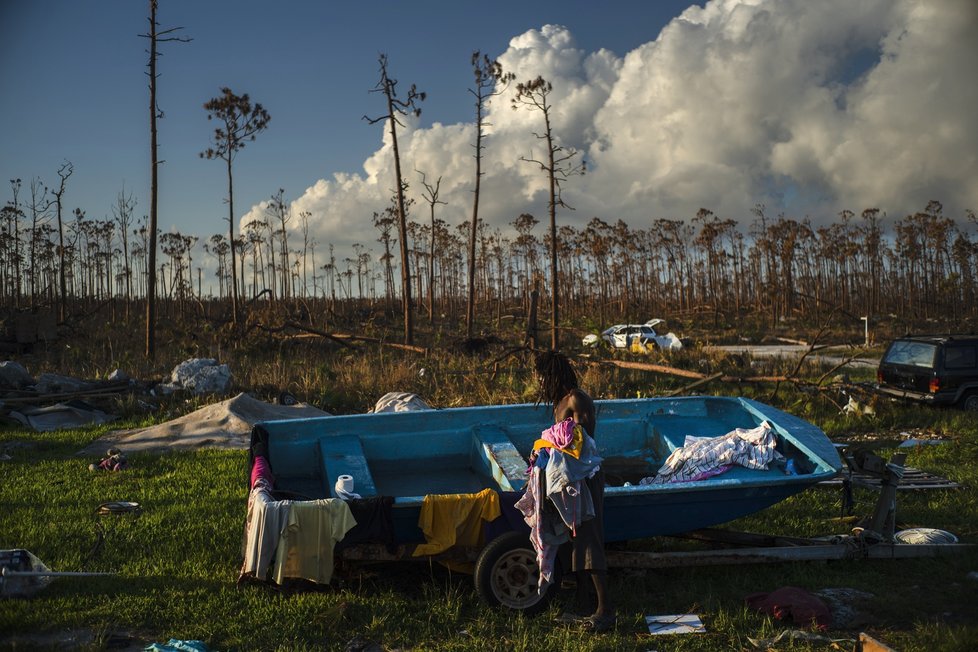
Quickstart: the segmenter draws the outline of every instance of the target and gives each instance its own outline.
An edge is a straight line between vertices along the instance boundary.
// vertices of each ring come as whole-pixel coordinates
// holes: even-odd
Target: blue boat
[[[843,465],[831,441],[815,425],[751,399],[728,397],[679,397],[596,401],[596,440],[606,478],[604,513],[606,543],[675,534],[718,525],[764,509],[838,473]],[[521,492],[526,481],[527,457],[542,431],[553,424],[549,405],[520,404],[327,417],[261,423],[268,433],[268,454],[279,489],[313,499],[335,497],[335,483],[342,474],[353,478],[355,492],[363,496],[393,496],[392,520],[396,539],[401,544],[424,543],[418,520],[425,495],[474,493],[488,488],[503,492]],[[680,483],[638,484],[642,478],[652,477],[688,436],[718,437],[738,428],[751,429],[765,422],[771,423],[779,451],[787,461],[764,470],[736,467],[708,479]],[[520,610],[538,609],[546,602],[536,595],[534,559],[525,535],[507,543],[487,542],[476,566],[476,586],[489,601]]]

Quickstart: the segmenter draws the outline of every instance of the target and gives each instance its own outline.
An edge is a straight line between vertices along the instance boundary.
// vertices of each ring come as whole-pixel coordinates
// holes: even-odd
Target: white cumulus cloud
[[[552,83],[553,129],[561,144],[578,149],[589,170],[565,182],[563,197],[576,211],[560,210],[559,223],[581,225],[595,216],[644,228],[654,218],[691,218],[701,206],[745,223],[755,203],[797,218],[829,219],[842,209],[880,208],[898,217],[923,207],[929,199],[939,199],[952,216],[978,207],[978,122],[972,118],[978,97],[972,71],[978,60],[978,3],[968,0],[713,0],[701,8],[693,5],[664,28],[657,38],[620,57],[607,50],[583,52],[565,27],[550,25],[516,36],[497,59],[522,82],[541,76]],[[503,230],[520,214],[528,211],[543,221],[546,215],[545,177],[538,167],[520,159],[543,157],[546,149],[534,135],[544,130],[540,112],[510,107],[511,88],[506,96],[495,98],[489,108],[480,217]],[[309,211],[316,241],[344,250],[356,241],[379,252],[371,216],[388,206],[395,187],[389,132],[376,127],[384,141],[359,172],[342,172],[317,182],[293,202],[293,212]],[[423,126],[412,117],[398,133],[402,170],[415,198],[411,219],[428,221],[418,170],[432,183],[441,176],[438,216],[453,226],[471,218],[474,124]],[[254,206],[242,223],[261,215],[263,206]]]

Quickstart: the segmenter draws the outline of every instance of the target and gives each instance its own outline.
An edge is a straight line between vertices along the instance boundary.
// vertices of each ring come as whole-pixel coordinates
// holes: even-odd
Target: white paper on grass
[[[676,634],[705,633],[706,630],[700,618],[695,614],[678,614],[676,615],[657,615],[645,617],[649,630],[650,634],[657,635]]]

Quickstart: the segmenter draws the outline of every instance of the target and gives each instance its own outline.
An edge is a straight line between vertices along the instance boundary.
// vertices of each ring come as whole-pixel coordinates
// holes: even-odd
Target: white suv
[[[663,319],[653,319],[643,324],[618,324],[607,329],[599,335],[591,334],[584,337],[582,341],[584,346],[596,346],[603,340],[615,349],[630,349],[647,350],[655,348],[674,349],[682,349],[682,344],[677,336],[671,332],[661,336],[655,331],[654,327],[665,322]]]

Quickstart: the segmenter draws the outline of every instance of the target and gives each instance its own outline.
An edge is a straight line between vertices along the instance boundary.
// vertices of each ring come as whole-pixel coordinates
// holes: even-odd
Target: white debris
[[[387,412],[399,412],[406,411],[427,410],[432,409],[424,400],[415,394],[402,392],[389,392],[380,398],[377,402],[372,412],[376,413]]]
[[[171,384],[164,388],[180,388],[191,391],[196,394],[215,393],[225,393],[230,385],[231,375],[228,365],[218,363],[215,359],[194,358],[182,362],[175,367],[171,374]]]

